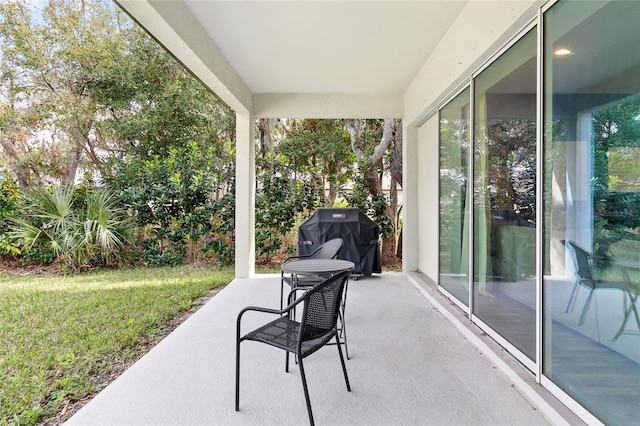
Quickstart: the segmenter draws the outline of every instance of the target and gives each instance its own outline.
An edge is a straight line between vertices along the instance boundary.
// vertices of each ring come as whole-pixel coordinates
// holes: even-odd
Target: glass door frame
[[[541,301],[540,289],[542,284],[540,254],[540,239],[542,234],[540,209],[541,189],[540,181],[541,159],[542,154],[540,132],[541,103],[539,89],[541,76],[539,68],[537,72],[536,117],[538,121],[536,141],[536,165],[538,172],[536,178],[536,275],[536,361],[532,360],[501,335],[474,314],[474,289],[473,285],[474,263],[474,216],[473,199],[470,200],[469,211],[470,225],[468,231],[469,249],[469,259],[468,282],[467,281],[469,307],[459,300],[439,283],[440,272],[440,264],[438,260],[438,272],[437,289],[466,314],[469,320],[478,326],[536,375],[536,379],[539,384],[542,368],[540,364],[541,356],[541,317],[540,313]],[[502,55],[530,31],[537,27],[538,50],[540,46],[539,15],[532,19],[504,44],[477,69],[470,76],[456,91],[444,101],[438,109],[438,119],[440,119],[440,112],[452,100],[469,88],[469,109],[470,113],[469,138],[469,152],[467,176],[467,193],[473,195],[475,191],[473,178],[474,174],[474,165],[473,156],[475,144],[475,128],[473,121],[475,114],[475,78],[498,59]],[[540,66],[540,56],[539,49],[536,53],[538,66]]]
[[[536,382],[548,390],[564,404],[588,424],[602,424],[600,420],[575,400],[548,377],[543,374],[544,360],[543,354],[544,346],[544,263],[545,249],[543,228],[544,222],[545,130],[544,126],[545,108],[544,104],[545,82],[544,43],[545,13],[560,1],[550,0],[538,8],[535,15],[517,30],[513,32],[513,36],[498,48],[466,79],[462,80],[439,105],[437,112],[440,121],[440,112],[449,102],[469,88],[469,105],[470,113],[468,165],[467,176],[467,192],[474,196],[474,163],[473,158],[475,145],[474,106],[475,90],[474,79],[531,30],[535,28],[536,34],[536,167],[536,187],[535,270],[536,274],[535,285],[536,356],[534,362],[513,345],[473,314],[474,308],[473,274],[474,262],[473,244],[474,236],[474,211],[472,198],[469,214],[470,224],[468,230],[469,248],[469,267],[468,276],[469,306],[465,304],[440,285],[440,263],[438,258],[436,289],[455,305],[475,324],[503,347],[535,375]],[[440,200],[440,184],[438,190],[438,200]]]

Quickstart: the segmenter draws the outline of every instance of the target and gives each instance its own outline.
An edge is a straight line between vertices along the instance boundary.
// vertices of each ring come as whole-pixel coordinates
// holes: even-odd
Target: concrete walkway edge
[[[496,350],[497,343],[493,341],[491,346],[481,339],[479,334],[473,330],[476,326],[469,321],[461,317],[460,313],[454,311],[452,307],[444,304],[446,300],[442,296],[437,294],[433,284],[427,282],[421,274],[415,272],[411,272],[406,275],[410,283],[431,303],[472,343],[513,383],[514,387],[526,398],[553,424],[567,426],[583,422],[565,406],[551,395],[543,396],[537,388],[541,388],[545,393],[548,391],[535,382],[535,377],[531,373],[531,380],[527,381],[510,366]]]

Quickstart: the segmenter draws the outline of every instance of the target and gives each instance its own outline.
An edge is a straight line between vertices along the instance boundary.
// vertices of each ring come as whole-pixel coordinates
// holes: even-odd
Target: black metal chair
[[[339,238],[334,238],[324,243],[309,255],[292,256],[284,260],[283,264],[304,259],[336,259],[344,243],[343,239]],[[290,276],[281,271],[281,285],[280,298],[281,302],[280,307],[283,308],[284,288],[285,283],[291,287],[291,289],[298,288],[311,287],[322,281],[325,277],[317,275]]]
[[[236,383],[235,410],[239,412],[240,352],[240,343],[246,340],[250,340],[267,344],[286,351],[285,369],[288,373],[290,352],[297,357],[310,424],[314,426],[314,422],[303,364],[303,359],[314,353],[335,338],[339,354],[347,390],[351,391],[348,377],[337,328],[338,317],[343,291],[351,271],[343,271],[325,279],[310,289],[292,303],[280,310],[251,306],[243,309],[239,314],[237,319],[236,348]],[[241,337],[241,321],[244,314],[250,311],[254,311],[279,315],[276,319],[248,333]],[[302,303],[302,316],[299,322],[293,319],[293,309]]]
[[[326,276],[316,274],[314,275],[288,275],[281,271],[281,287],[280,298],[281,302],[280,307],[283,308],[284,288],[285,282],[290,288],[288,304],[290,300],[298,291],[305,291],[317,284],[326,278]],[[284,260],[283,264],[299,260],[312,259],[336,259],[344,243],[343,238],[335,238],[325,242],[313,252],[308,255],[291,256]],[[341,341],[345,346],[345,350],[346,358],[349,359],[349,354],[346,337],[345,311],[348,281],[342,294],[343,296],[339,315],[340,325],[338,330]]]
[[[595,279],[592,269],[594,258],[589,252],[574,241],[570,240],[568,241],[562,240],[562,242],[571,252],[577,276],[565,310],[565,314],[574,309],[580,286],[587,288],[589,292],[581,313],[579,321],[579,326],[584,323],[590,307],[594,291],[598,289],[617,289],[627,293],[628,289],[628,283],[624,281],[607,281]]]

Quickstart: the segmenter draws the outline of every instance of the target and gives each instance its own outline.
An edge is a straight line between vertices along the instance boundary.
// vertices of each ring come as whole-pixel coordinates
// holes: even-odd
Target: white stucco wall
[[[418,225],[419,247],[418,269],[433,280],[437,280],[438,266],[438,178],[439,174],[438,167],[439,162],[438,151],[438,119],[436,115],[418,129],[418,151],[419,165],[417,177],[419,190],[418,205],[418,212],[419,221]]]
[[[255,274],[255,208],[255,159],[255,127],[254,118],[251,114],[236,112],[236,198],[235,221],[235,277],[240,278],[248,278]],[[252,206],[247,209],[243,206]]]
[[[434,108],[439,101],[451,94],[462,78],[466,78],[513,36],[515,32],[536,17],[536,11],[546,1],[532,0],[498,1],[486,1],[470,0],[433,53],[425,63],[412,82],[405,93],[404,102],[404,117],[409,123],[413,123],[430,110]]]

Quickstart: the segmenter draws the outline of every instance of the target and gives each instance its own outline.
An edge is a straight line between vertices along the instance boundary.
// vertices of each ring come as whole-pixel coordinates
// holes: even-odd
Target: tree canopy
[[[147,263],[172,264],[212,255],[223,264],[233,261],[233,236],[235,168],[235,114],[109,0],[50,0],[39,10],[26,1],[4,1],[0,3],[0,44],[3,52],[0,67],[0,164],[6,188],[33,189],[49,185],[63,186],[83,184],[87,194],[106,186],[120,207],[125,208],[138,227],[129,249]],[[401,184],[401,123],[397,120],[331,120],[274,118],[257,120],[256,197],[256,244],[258,257],[266,261],[287,251],[294,227],[320,206],[351,205],[360,207],[381,226],[388,258],[395,258],[398,218],[397,186]],[[0,252],[16,252],[20,246],[0,231]],[[2,198],[12,202],[2,209],[13,213],[25,208],[10,193]],[[382,191],[383,176],[388,176],[391,193]]]

